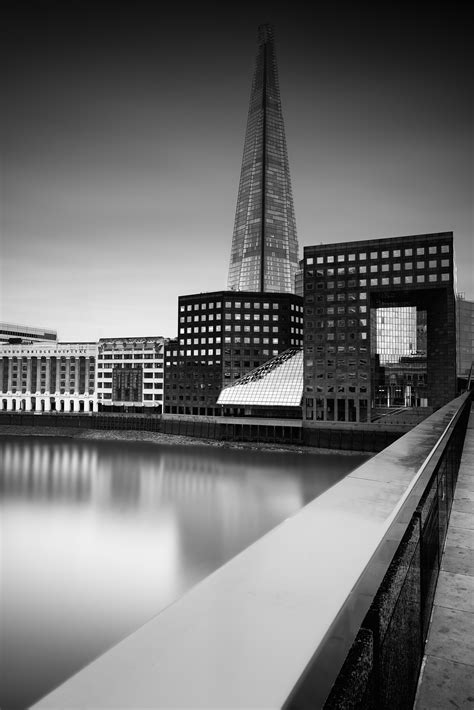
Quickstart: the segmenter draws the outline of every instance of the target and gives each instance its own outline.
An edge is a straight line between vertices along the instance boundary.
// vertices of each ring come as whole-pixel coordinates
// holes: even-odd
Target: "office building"
[[[223,413],[217,401],[222,388],[238,379],[291,347],[301,347],[303,334],[303,308],[302,299],[294,294],[250,292],[219,291],[215,292],[180,296],[178,308],[179,332],[177,341],[171,341],[166,350],[165,367],[165,414],[213,416]]]
[[[97,411],[97,402],[95,388],[95,375],[97,352],[97,343],[62,343],[43,341],[45,342],[6,343],[0,344],[0,409],[4,411],[63,412],[90,412]]]
[[[48,329],[0,322],[0,343],[7,343],[16,344],[25,342],[30,343],[47,341],[45,342],[57,342],[57,335],[56,331]]]
[[[464,294],[461,293],[456,296],[456,325],[457,347],[457,373],[458,377],[467,378],[472,364],[474,360],[474,302],[465,299]]]
[[[233,235],[228,281],[228,288],[236,291],[294,292],[294,276],[298,266],[298,245],[291,184],[272,28],[268,25],[261,25],[258,30],[258,51],[251,92]]]
[[[152,337],[122,338],[104,338],[99,340],[98,347],[97,378],[97,399],[100,412],[162,412],[164,380],[164,346],[167,341],[161,335]]]
[[[376,366],[382,356],[386,362],[408,357],[414,324],[413,318],[391,316],[392,328],[377,339],[377,309],[415,308],[426,313],[426,388],[425,405],[437,409],[456,395],[456,331],[453,280],[453,234],[449,232],[305,247],[304,253],[304,304],[305,308],[304,361],[304,399],[303,416],[306,426],[318,422],[367,422],[375,405]],[[377,342],[382,351],[377,354]]]
[[[303,352],[301,348],[290,348],[249,373],[223,389],[218,397],[217,404],[222,406],[224,416],[249,416],[279,418],[296,418],[301,419],[301,404],[303,393]]]

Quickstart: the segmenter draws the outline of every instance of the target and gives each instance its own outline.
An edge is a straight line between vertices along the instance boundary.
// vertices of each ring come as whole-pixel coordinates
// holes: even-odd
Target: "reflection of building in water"
[[[87,412],[98,411],[95,393],[95,374],[97,347],[94,343],[27,342],[16,344],[0,344],[0,410],[8,411],[61,412]]]
[[[41,499],[83,501],[90,499],[92,491],[92,483],[98,469],[97,449],[88,445],[45,441],[24,443],[13,439],[3,441],[0,447],[0,479],[4,495]]]
[[[419,310],[415,307],[400,307],[394,306],[374,309],[371,314],[372,342],[373,383],[374,403],[376,407],[395,406],[427,406],[427,310]]]

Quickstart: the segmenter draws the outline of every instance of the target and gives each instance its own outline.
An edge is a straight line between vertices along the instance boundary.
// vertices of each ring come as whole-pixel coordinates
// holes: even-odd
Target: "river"
[[[365,455],[262,450],[222,447],[40,437],[0,436],[0,585],[0,707],[4,710],[24,709],[173,602],[186,591],[369,458]]]

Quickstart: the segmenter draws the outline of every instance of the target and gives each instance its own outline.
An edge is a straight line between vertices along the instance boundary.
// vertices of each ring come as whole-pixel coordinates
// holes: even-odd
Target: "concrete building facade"
[[[303,419],[306,424],[337,421],[355,423],[369,421],[375,404],[374,379],[376,355],[376,312],[378,308],[415,307],[426,312],[427,335],[426,378],[427,406],[437,409],[456,395],[456,327],[453,279],[453,234],[449,232],[305,247],[304,253],[304,296],[305,318],[304,351],[304,394]],[[401,334],[394,331],[392,335],[393,343],[399,342]]]
[[[99,340],[98,347],[97,376],[97,399],[100,412],[162,412],[164,381],[164,347],[167,340],[159,335],[154,337],[120,338],[104,338]]]
[[[178,312],[179,339],[170,342],[166,352],[165,367],[165,414],[178,414],[215,416],[221,414],[221,409],[216,403],[222,388],[289,348],[301,346],[303,335],[303,300],[295,294],[250,292],[220,291],[179,297]]]
[[[457,294],[456,299],[456,326],[457,348],[457,373],[458,377],[467,377],[472,364],[474,360],[474,302],[465,299],[463,294]]]
[[[26,342],[53,342],[57,341],[57,335],[56,331],[49,329],[28,326],[3,322],[0,322],[0,343],[13,343],[11,344]]]
[[[72,343],[39,342],[35,343],[0,344],[0,409],[4,411],[63,412],[90,412],[97,411],[97,403],[95,385],[97,349],[96,343]]]

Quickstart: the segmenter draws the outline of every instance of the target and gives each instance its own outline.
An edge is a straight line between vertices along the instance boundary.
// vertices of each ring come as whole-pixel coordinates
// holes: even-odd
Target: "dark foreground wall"
[[[0,425],[8,425],[103,430],[133,430],[154,432],[222,441],[288,444],[349,451],[379,452],[392,443],[411,427],[376,427],[364,429],[359,427],[347,428],[302,428],[300,422],[276,423],[270,419],[256,423],[246,420],[237,422],[219,418],[200,418],[164,419],[160,416],[92,414],[66,414],[0,413]]]
[[[373,452],[381,451],[404,434],[403,428],[395,427],[364,429],[357,427],[340,429],[336,428],[306,429],[297,424],[267,421],[256,423],[245,421],[236,422],[217,418],[204,419],[204,418],[163,419],[159,416],[87,414],[63,414],[0,413],[0,425],[51,427],[75,429],[147,431],[221,441],[290,444],[339,450]]]
[[[39,427],[55,427],[60,428],[104,430],[126,430],[161,431],[161,416],[130,416],[121,414],[115,415],[93,414],[53,414],[43,413],[39,414],[29,413],[8,413],[2,412],[0,416],[0,425]]]

